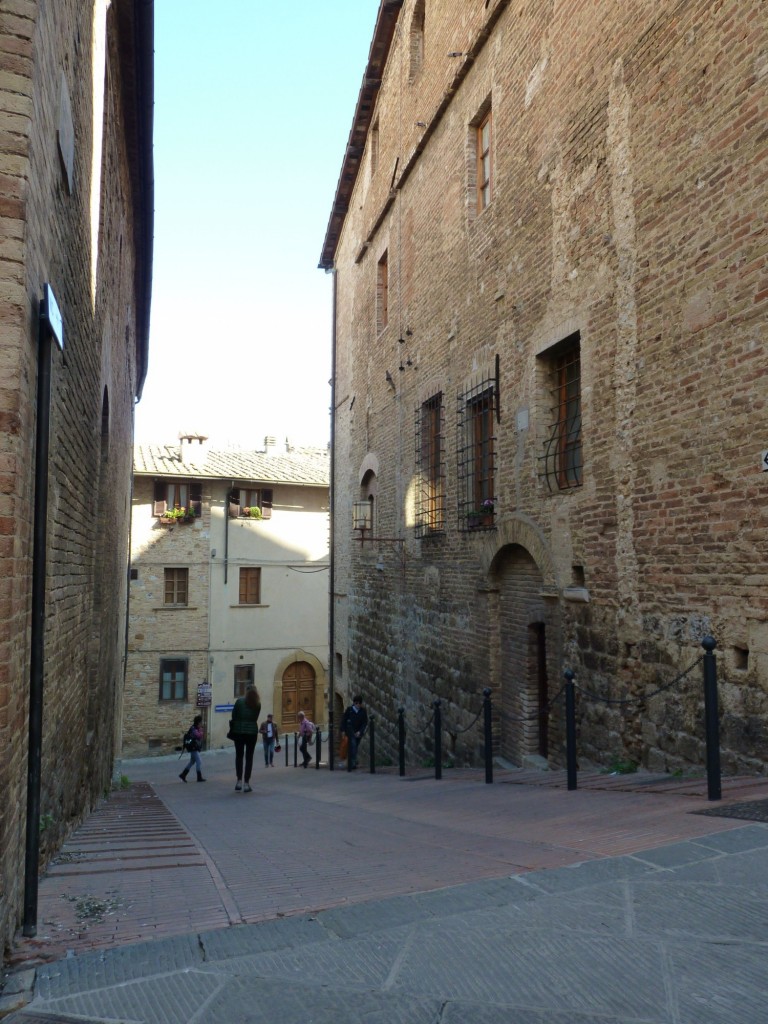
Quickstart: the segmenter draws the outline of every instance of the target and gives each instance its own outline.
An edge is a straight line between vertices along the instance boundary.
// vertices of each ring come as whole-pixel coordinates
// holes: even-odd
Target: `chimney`
[[[185,433],[179,435],[181,461],[184,465],[201,466],[206,462],[209,450],[207,442],[208,438],[203,435],[195,433]]]
[[[264,439],[265,452],[268,455],[276,454],[277,450],[277,441],[275,437],[267,435]]]

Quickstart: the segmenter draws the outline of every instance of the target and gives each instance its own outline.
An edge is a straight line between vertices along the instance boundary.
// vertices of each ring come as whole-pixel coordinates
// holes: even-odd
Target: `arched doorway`
[[[516,543],[503,547],[494,560],[492,572],[497,589],[497,602],[499,649],[497,653],[498,678],[501,685],[501,755],[519,766],[527,758],[535,756],[548,758],[550,747],[548,702],[549,698],[549,681],[557,670],[552,641],[557,633],[553,619],[557,609],[542,596],[543,582],[542,574],[535,560],[526,548]]]
[[[315,696],[316,677],[314,668],[306,661],[295,661],[288,665],[282,674],[282,692],[281,723],[284,731],[289,731],[298,727],[298,712],[302,711],[312,721],[316,721]]]

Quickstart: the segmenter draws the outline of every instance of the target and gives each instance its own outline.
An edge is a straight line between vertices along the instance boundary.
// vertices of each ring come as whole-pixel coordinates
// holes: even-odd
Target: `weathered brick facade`
[[[564,762],[562,701],[546,721],[540,714],[572,668],[582,689],[577,703],[581,762],[631,758],[657,770],[704,764],[701,667],[660,695],[637,703],[699,659],[705,634],[717,638],[724,770],[766,770],[768,759],[768,581],[765,450],[768,373],[765,366],[768,28],[763,5],[729,0],[649,0],[634,4],[507,0],[383,0],[321,259],[336,275],[334,417],[334,661],[337,690],[362,690],[381,719],[380,741],[391,748],[396,707],[406,706],[411,757],[421,757],[431,702],[440,696],[451,749],[458,761],[476,761],[483,747],[480,724],[468,731],[487,685],[493,691],[495,751],[517,763],[539,754]],[[352,528],[352,503],[370,503],[374,524],[365,541]],[[467,515],[480,498],[494,502],[485,522]],[[439,428],[427,416],[439,407]]]
[[[23,900],[26,827],[36,450],[39,310],[45,283],[51,286],[63,318],[64,351],[52,346],[45,595],[40,814],[40,859],[44,862],[111,783],[123,684],[133,404],[145,375],[151,271],[152,215],[151,136],[152,73],[151,4],[72,0],[44,4],[33,0],[12,0],[0,9],[0,513],[0,821],[0,941],[7,944],[18,921]]]

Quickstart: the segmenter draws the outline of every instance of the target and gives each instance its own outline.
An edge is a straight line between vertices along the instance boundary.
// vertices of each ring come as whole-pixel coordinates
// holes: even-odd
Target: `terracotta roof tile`
[[[188,478],[229,479],[259,482],[328,486],[330,457],[327,448],[298,447],[287,451],[271,452],[235,449],[208,449],[199,464],[181,460],[179,445],[141,445],[134,447],[134,471],[135,475],[168,476],[182,476]]]

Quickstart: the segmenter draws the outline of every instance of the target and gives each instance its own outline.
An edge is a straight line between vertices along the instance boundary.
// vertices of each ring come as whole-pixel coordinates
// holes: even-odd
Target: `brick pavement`
[[[164,758],[124,763],[123,770],[133,782],[129,790],[114,794],[74,835],[40,882],[38,937],[17,940],[11,961],[16,966],[134,942],[257,922],[410,893],[427,892],[471,881],[499,878],[644,850],[742,827],[744,822],[690,813],[708,807],[705,782],[644,775],[616,777],[582,773],[577,792],[567,792],[562,772],[496,771],[494,785],[485,785],[483,772],[446,772],[441,782],[422,772],[400,779],[393,771],[376,774],[257,767],[253,794],[235,793],[230,750],[205,754],[206,784],[180,784],[175,759]],[[723,780],[724,802],[768,797],[768,779]]]

